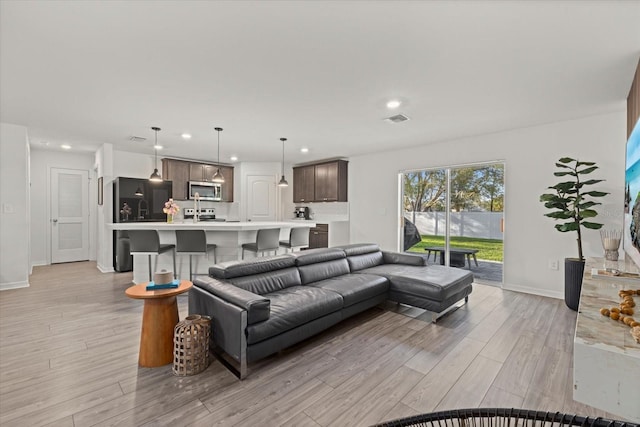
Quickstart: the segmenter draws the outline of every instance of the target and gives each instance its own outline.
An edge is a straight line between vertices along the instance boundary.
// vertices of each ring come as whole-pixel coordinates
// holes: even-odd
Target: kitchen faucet
[[[141,198],[139,201],[138,206],[138,219],[144,219],[146,214],[147,216],[148,214],[148,204],[146,200]],[[143,205],[144,203],[144,208],[142,207]]]

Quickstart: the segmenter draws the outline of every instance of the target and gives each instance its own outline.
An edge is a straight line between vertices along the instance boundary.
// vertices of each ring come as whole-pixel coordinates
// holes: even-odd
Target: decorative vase
[[[579,306],[581,288],[585,265],[584,261],[573,258],[565,258],[565,303],[572,311],[577,311]]]
[[[171,214],[167,214],[167,223],[173,223],[173,215]]]

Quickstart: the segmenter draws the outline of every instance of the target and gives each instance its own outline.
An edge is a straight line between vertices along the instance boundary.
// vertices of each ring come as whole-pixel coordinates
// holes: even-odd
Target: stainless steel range
[[[194,220],[194,222],[201,221],[224,221],[224,219],[216,219],[215,212],[215,208],[202,208],[198,209],[188,208],[184,208],[184,220]]]

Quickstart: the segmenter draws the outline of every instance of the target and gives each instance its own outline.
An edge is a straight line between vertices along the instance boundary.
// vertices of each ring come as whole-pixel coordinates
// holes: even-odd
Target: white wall
[[[553,220],[542,215],[547,212],[538,197],[559,179],[553,176],[555,160],[563,156],[578,157],[582,160],[598,162],[601,169],[593,174],[593,178],[606,178],[597,188],[612,193],[603,199],[604,204],[598,208],[599,215],[596,220],[604,223],[606,228],[622,229],[626,130],[626,114],[623,109],[619,112],[545,125],[471,137],[408,149],[351,157],[349,165],[350,234],[352,242],[378,242],[384,249],[397,250],[400,219],[398,173],[404,170],[438,167],[488,161],[505,161],[505,193],[504,288],[524,291],[561,298],[563,294],[563,267],[556,271],[548,269],[548,260],[560,260],[560,266],[564,257],[578,257],[574,233],[560,233],[555,230]],[[588,230],[583,237],[585,256],[602,256],[603,252],[598,231]]]
[[[29,286],[28,278],[29,272],[29,255],[30,233],[29,225],[30,213],[29,190],[29,150],[27,129],[22,126],[0,123],[0,290]]]
[[[96,208],[95,195],[97,191],[96,182],[93,172],[94,157],[92,153],[85,153],[63,152],[49,150],[33,149],[31,153],[31,198],[32,202],[31,209],[31,248],[30,259],[31,265],[45,265],[51,263],[51,251],[50,246],[51,242],[50,203],[50,174],[51,168],[61,168],[87,171],[91,179],[89,187],[90,196],[88,201],[90,218],[89,227],[89,256],[91,260],[96,260]]]
[[[154,156],[145,154],[133,153],[114,150],[113,153],[113,177],[120,177],[143,178],[148,179],[152,173],[154,168]],[[158,162],[158,170],[162,175],[162,167],[161,160],[159,157]]]

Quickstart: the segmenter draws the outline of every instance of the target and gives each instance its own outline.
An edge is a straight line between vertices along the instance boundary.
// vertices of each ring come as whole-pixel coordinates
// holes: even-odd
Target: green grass
[[[503,241],[499,240],[467,237],[451,237],[451,246],[456,247],[472,249],[478,249],[479,251],[476,255],[478,259],[485,260],[503,262]],[[428,236],[422,235],[422,241],[409,249],[412,252],[425,253],[423,248],[429,246],[444,246],[444,236]]]

